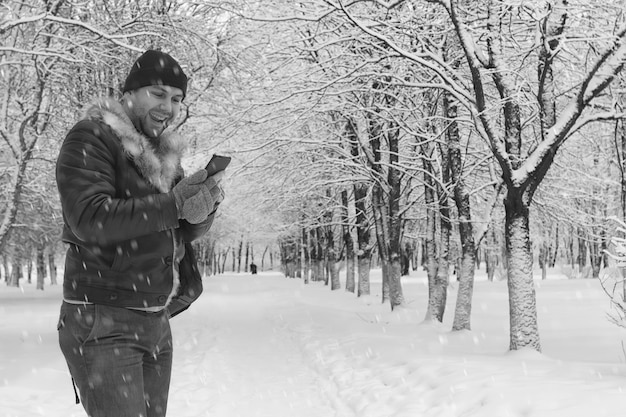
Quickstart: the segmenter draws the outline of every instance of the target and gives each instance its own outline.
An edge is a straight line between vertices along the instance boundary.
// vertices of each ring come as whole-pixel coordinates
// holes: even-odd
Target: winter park
[[[285,1],[86,0],[20,1],[0,2],[0,393],[0,417],[202,417],[484,417],[621,416],[626,395],[626,4],[618,1],[389,0]]]

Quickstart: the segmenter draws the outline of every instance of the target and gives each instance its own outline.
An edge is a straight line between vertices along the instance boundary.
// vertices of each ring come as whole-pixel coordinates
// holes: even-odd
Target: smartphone
[[[213,175],[225,169],[229,164],[231,160],[231,157],[219,155],[213,155],[213,156],[205,168],[207,171],[209,176]]]

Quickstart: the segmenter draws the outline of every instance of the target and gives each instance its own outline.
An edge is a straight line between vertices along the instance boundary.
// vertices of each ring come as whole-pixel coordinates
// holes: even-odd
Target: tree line
[[[532,262],[536,256],[544,272],[555,263],[560,243],[568,246],[560,252],[583,268],[588,259],[593,277],[599,276],[613,229],[609,217],[624,218],[624,142],[621,100],[622,73],[625,55],[622,3],[601,4],[563,1],[511,4],[498,1],[376,1],[344,2],[302,2],[287,12],[266,16],[260,20],[279,22],[302,35],[290,44],[281,44],[276,53],[284,55],[287,49],[301,57],[280,64],[292,80],[301,76],[297,90],[291,84],[278,91],[273,102],[286,102],[283,128],[272,131],[281,163],[295,167],[286,181],[292,191],[289,218],[294,227],[281,238],[287,273],[298,262],[313,269],[313,277],[319,274],[320,259],[328,259],[331,288],[336,288],[336,273],[332,265],[343,249],[350,277],[352,260],[356,255],[360,279],[367,283],[368,260],[375,249],[383,267],[383,296],[394,309],[404,304],[401,282],[402,259],[407,257],[410,245],[422,245],[429,282],[428,319],[443,320],[450,272],[454,266],[459,282],[453,329],[469,329],[474,268],[481,252],[490,271],[497,263],[505,269],[510,299],[511,349],[529,347],[540,350]],[[315,110],[311,112],[309,100],[299,101],[303,96],[315,100]],[[535,230],[531,240],[531,222]]]
[[[510,301],[510,349],[540,348],[533,279],[533,261],[545,271],[558,263],[570,265],[569,274],[598,276],[608,262],[606,252],[615,228],[609,218],[624,219],[626,211],[626,134],[623,123],[624,7],[621,2],[557,1],[509,3],[496,0],[422,0],[211,2],[105,0],[26,2],[8,1],[0,25],[0,84],[2,88],[0,140],[0,254],[5,258],[31,257],[25,247],[59,249],[60,212],[54,188],[54,158],[65,133],[87,103],[101,95],[115,95],[134,56],[151,46],[166,49],[180,59],[193,82],[176,129],[191,139],[191,154],[203,155],[215,149],[235,156],[226,185],[227,195],[211,236],[198,244],[206,271],[246,270],[250,262],[272,265],[279,256],[285,275],[327,280],[333,290],[339,287],[338,264],[345,265],[348,290],[367,295],[372,258],[383,270],[383,299],[393,310],[404,305],[401,276],[411,268],[424,267],[429,283],[428,320],[443,321],[450,277],[454,271],[459,284],[452,329],[470,329],[474,270],[483,264],[491,278],[498,274],[508,281]]]

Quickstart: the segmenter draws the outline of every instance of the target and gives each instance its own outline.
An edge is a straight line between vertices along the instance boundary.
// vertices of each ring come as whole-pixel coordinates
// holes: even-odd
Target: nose
[[[162,100],[159,106],[159,108],[163,111],[170,113],[172,112],[172,105],[169,99],[167,100]]]

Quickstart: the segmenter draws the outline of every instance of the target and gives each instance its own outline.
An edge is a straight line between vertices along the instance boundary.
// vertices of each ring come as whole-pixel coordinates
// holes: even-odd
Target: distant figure
[[[252,274],[255,275],[257,274],[257,265],[253,263],[250,264],[250,269]]]

